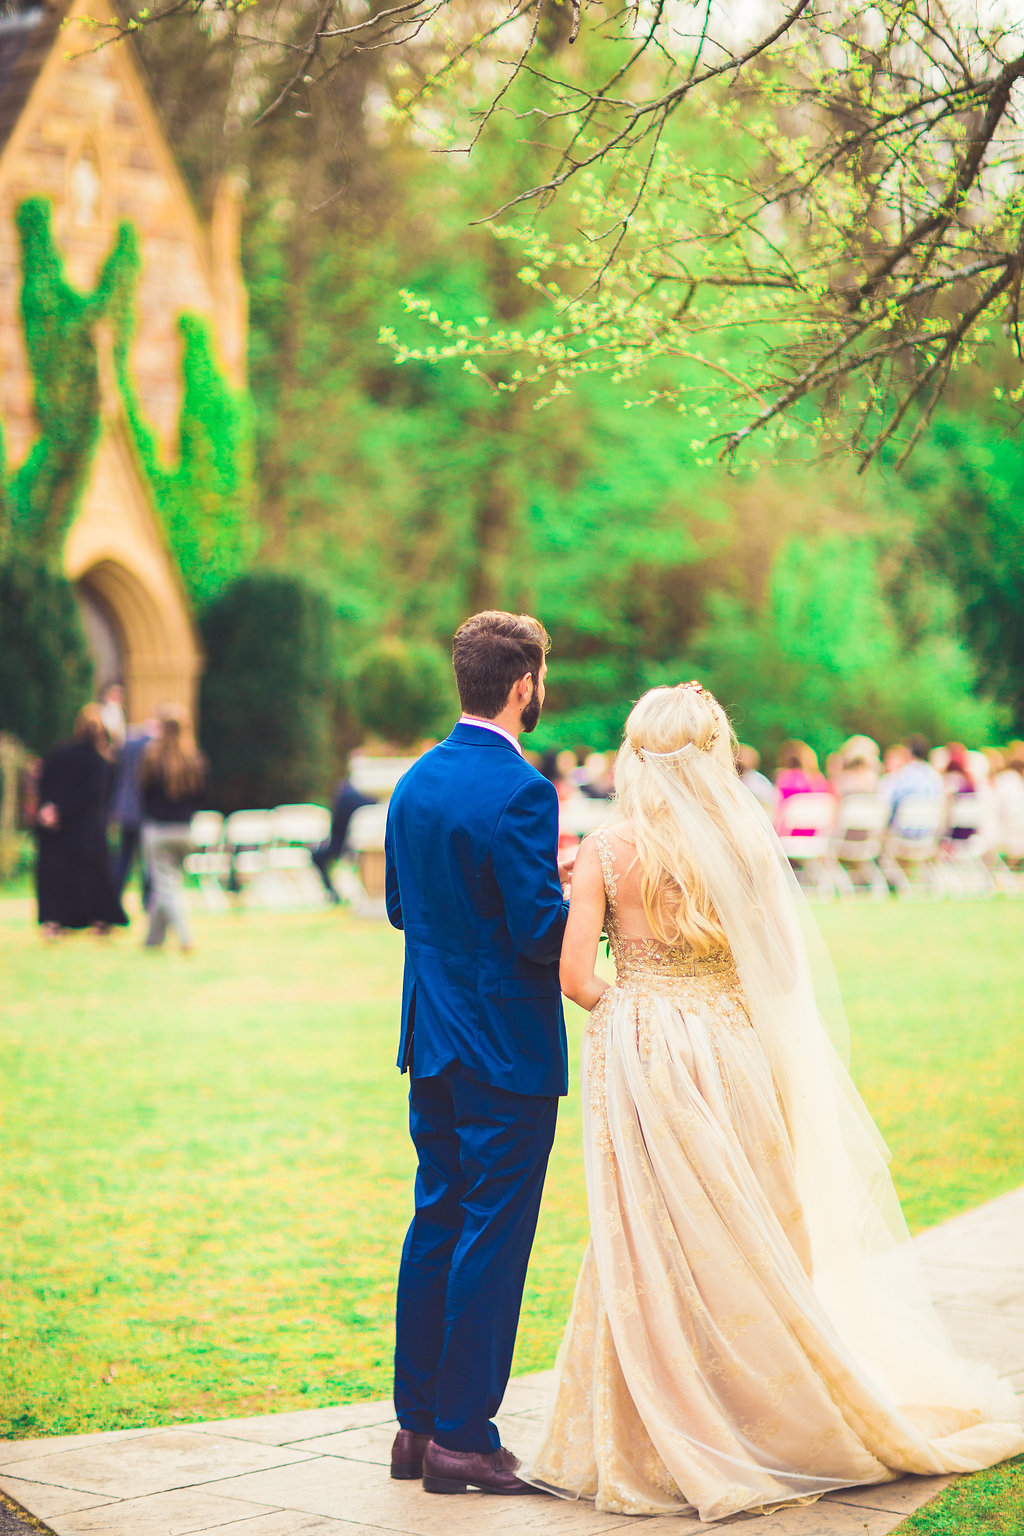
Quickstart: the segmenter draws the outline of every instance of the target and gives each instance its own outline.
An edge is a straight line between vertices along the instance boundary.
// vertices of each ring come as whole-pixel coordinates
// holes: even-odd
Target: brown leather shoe
[[[542,1491],[523,1481],[515,1475],[520,1463],[513,1453],[503,1447],[489,1453],[465,1452],[447,1449],[430,1440],[423,1455],[423,1486],[425,1491],[444,1494],[466,1493],[471,1486],[485,1492],[506,1495],[534,1494]]]
[[[429,1434],[420,1434],[400,1428],[397,1433],[392,1446],[391,1457],[391,1474],[392,1479],[407,1480],[419,1479],[422,1474],[424,1453],[431,1438]]]

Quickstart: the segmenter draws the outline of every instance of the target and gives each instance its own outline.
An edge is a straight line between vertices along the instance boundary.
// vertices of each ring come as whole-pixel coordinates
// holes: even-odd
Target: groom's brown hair
[[[488,719],[496,717],[504,708],[511,690],[518,679],[530,672],[536,686],[545,657],[551,642],[543,624],[528,615],[489,610],[474,615],[465,621],[455,633],[452,649],[454,670],[462,708],[465,713]]]

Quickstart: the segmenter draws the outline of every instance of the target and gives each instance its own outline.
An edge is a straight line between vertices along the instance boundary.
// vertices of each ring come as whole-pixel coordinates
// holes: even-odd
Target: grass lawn
[[[404,1085],[394,1068],[401,964],[401,936],[343,913],[197,915],[197,953],[141,952],[139,926],[104,943],[84,934],[46,947],[30,925],[27,903],[0,900],[0,1071],[4,1087],[0,1216],[0,1436],[33,1436],[273,1411],[389,1395],[394,1274],[401,1237],[410,1214],[412,1159],[406,1133]],[[894,1152],[896,1177],[913,1228],[926,1225],[1024,1182],[1019,983],[1024,906],[997,901],[843,907],[818,913],[843,983],[853,1035],[855,1075]],[[552,1363],[587,1230],[578,1119],[572,1094],[564,1106],[528,1286],[515,1370],[542,1369]],[[580,1020],[570,1022],[575,1053]]]

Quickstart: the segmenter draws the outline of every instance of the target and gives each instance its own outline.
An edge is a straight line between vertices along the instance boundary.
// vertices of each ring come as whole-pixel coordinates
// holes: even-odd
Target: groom
[[[524,760],[517,737],[535,729],[542,708],[549,637],[534,618],[489,610],[465,621],[453,639],[453,662],[463,715],[448,738],[418,760],[400,781],[390,801],[386,839],[388,917],[406,936],[399,1068],[410,1071],[410,1129],[418,1158],[414,1216],[403,1247],[398,1286],[394,1400],[400,1427],[392,1450],[391,1477],[421,1479],[430,1493],[462,1493],[470,1486],[501,1495],[536,1492],[516,1475],[518,1459],[502,1446],[493,1419],[507,1386],[528,1262],[554,1130],[558,1096],[567,1092],[567,1054],[557,966],[567,913],[556,859],[558,812],[555,788]]]

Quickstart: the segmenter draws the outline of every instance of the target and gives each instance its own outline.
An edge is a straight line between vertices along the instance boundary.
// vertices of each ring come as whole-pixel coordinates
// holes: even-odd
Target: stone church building
[[[225,373],[236,388],[244,383],[247,308],[239,261],[240,200],[230,181],[220,187],[209,226],[199,217],[130,47],[122,43],[96,48],[96,34],[74,24],[76,17],[108,18],[105,0],[0,5],[0,409],[9,469],[23,462],[38,434],[19,306],[21,275],[15,213],[26,197],[43,196],[52,204],[54,233],[71,283],[91,291],[122,220],[133,223],[140,242],[138,320],[130,364],[140,403],[167,463],[173,459],[181,391],[179,315],[188,310],[211,322]],[[139,721],[167,700],[194,706],[202,658],[189,602],[136,457],[109,361],[105,368],[101,342],[102,422],[89,480],[63,548],[64,571],[76,585],[97,664],[97,682],[124,680],[129,717]]]

